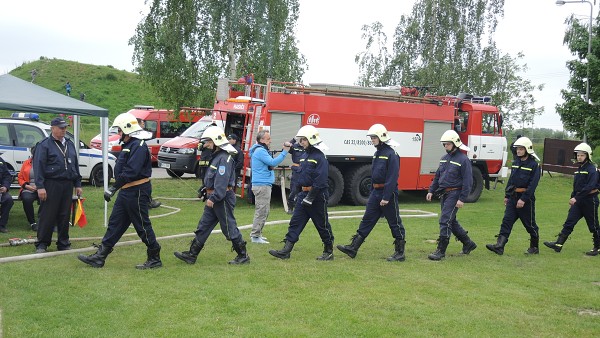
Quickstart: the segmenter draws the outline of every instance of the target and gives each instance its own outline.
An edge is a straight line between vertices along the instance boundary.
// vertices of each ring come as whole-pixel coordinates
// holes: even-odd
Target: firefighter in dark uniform
[[[562,249],[563,245],[579,220],[585,218],[589,231],[593,234],[593,248],[585,254],[589,256],[597,256],[600,250],[600,228],[598,220],[598,209],[599,205],[598,192],[600,177],[596,167],[592,161],[592,149],[587,143],[582,143],[574,148],[574,154],[579,167],[574,176],[573,189],[569,202],[570,208],[562,230],[555,242],[545,242],[543,244],[559,253]]]
[[[500,228],[500,232],[497,236],[497,244],[487,244],[486,248],[499,255],[503,254],[505,246],[511,233],[514,224],[519,218],[527,231],[530,235],[530,245],[524,254],[539,254],[539,228],[535,219],[535,191],[539,182],[541,173],[536,159],[539,160],[533,149],[532,143],[528,137],[521,137],[513,143],[513,147],[516,148],[516,155],[512,165],[511,172],[505,191],[504,206],[505,204],[505,213]]]
[[[292,172],[290,182],[290,193],[288,197],[288,214],[293,214],[296,196],[301,189],[301,187],[298,183],[298,179],[300,166],[300,160],[304,155],[305,151],[303,147],[294,139],[290,140],[290,142],[292,145],[289,152],[291,154],[291,158],[292,162],[291,169]]]
[[[65,137],[67,125],[64,119],[58,117],[51,120],[51,135],[39,142],[35,151],[33,164],[35,176],[35,182],[40,203],[36,248],[36,253],[44,253],[51,244],[53,229],[57,227],[57,250],[70,250],[69,231],[69,220],[72,204],[73,190],[75,186],[75,192],[78,197],[82,195],[81,180],[77,155],[74,143]]]
[[[0,156],[0,233],[8,233],[7,225],[11,208],[12,208],[14,203],[12,197],[8,192],[13,178],[8,169],[3,159]]]
[[[461,254],[468,254],[478,246],[469,238],[468,233],[460,224],[456,218],[457,211],[464,206],[464,202],[471,191],[473,178],[471,164],[468,158],[461,150],[468,151],[469,148],[464,145],[460,139],[459,135],[453,130],[448,130],[442,136],[440,141],[445,149],[447,154],[441,158],[439,167],[436,172],[434,179],[429,189],[426,200],[431,201],[434,194],[441,199],[440,234],[438,241],[437,250],[427,257],[432,260],[440,260],[445,257],[445,252],[452,233],[463,245]]]
[[[232,242],[233,248],[238,255],[228,264],[246,264],[251,261],[246,249],[246,244],[238,228],[234,213],[236,198],[234,190],[236,175],[234,158],[237,152],[233,146],[229,143],[222,129],[216,125],[206,128],[201,138],[203,147],[212,151],[212,155],[203,181],[204,187],[206,204],[188,252],[173,252],[176,257],[189,264],[194,264],[206,241],[218,222],[221,226],[222,232],[226,239]]]
[[[405,261],[404,251],[405,245],[405,229],[399,214],[398,193],[399,161],[399,156],[393,148],[400,144],[391,139],[387,130],[382,124],[375,124],[368,131],[368,135],[377,150],[373,156],[371,176],[372,184],[370,195],[367,203],[365,212],[356,234],[352,238],[351,245],[338,245],[337,248],[352,258],[355,257],[360,247],[381,217],[385,216],[394,239],[395,251],[393,255],[387,258],[388,261]]]
[[[83,262],[93,267],[100,268],[104,266],[106,259],[122,236],[132,224],[140,238],[147,248],[147,261],[136,266],[137,269],[148,269],[162,267],[160,255],[161,247],[157,241],[149,216],[149,203],[152,192],[150,178],[152,173],[151,156],[146,141],[152,137],[152,133],[142,129],[135,116],[129,113],[122,113],[114,119],[113,127],[118,127],[121,138],[122,148],[115,166],[115,182],[104,194],[104,198],[108,203],[116,192],[120,190],[113,207],[106,232],[96,253],[86,256],[81,254],[77,257]]]
[[[323,151],[329,149],[322,141],[316,128],[311,125],[306,125],[299,130],[296,136],[298,142],[305,150],[305,154],[300,160],[300,165],[298,175],[298,182],[302,190],[297,194],[295,206],[284,241],[284,247],[280,250],[269,250],[270,254],[281,259],[288,259],[294,246],[309,220],[312,220],[319,234],[324,245],[324,250],[321,256],[317,257],[317,260],[333,260],[333,250],[334,236],[328,218],[327,206],[329,194],[328,189],[328,162]]]

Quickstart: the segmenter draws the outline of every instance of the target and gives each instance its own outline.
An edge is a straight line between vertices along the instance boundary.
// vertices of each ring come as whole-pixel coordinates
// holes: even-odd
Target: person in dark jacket
[[[328,189],[328,161],[323,151],[329,149],[320,138],[318,130],[313,125],[306,125],[299,129],[296,138],[306,151],[304,157],[300,159],[299,182],[302,188],[296,199],[296,203],[284,242],[282,250],[269,250],[271,255],[281,259],[288,259],[293,248],[309,220],[312,220],[324,245],[323,253],[316,260],[334,260],[333,250],[334,236],[328,217],[327,206],[329,194]]]
[[[36,249],[36,253],[44,253],[51,244],[53,229],[57,226],[57,247],[58,251],[70,249],[69,232],[69,221],[72,203],[73,187],[78,198],[82,195],[81,180],[77,154],[74,143],[69,139],[65,137],[67,125],[66,121],[59,116],[51,121],[51,135],[39,142],[35,150],[33,165],[35,169],[35,184],[40,202]]]
[[[116,192],[120,190],[113,207],[106,232],[96,253],[88,256],[80,254],[77,259],[97,269],[103,267],[106,259],[122,236],[132,224],[140,238],[147,248],[147,259],[145,263],[137,265],[136,269],[149,269],[161,267],[162,263],[160,256],[161,247],[157,241],[148,213],[149,202],[152,191],[150,179],[152,172],[151,156],[146,141],[152,137],[151,133],[142,129],[134,115],[124,112],[115,118],[113,125],[119,128],[119,135],[121,136],[122,148],[115,166],[115,182],[104,194],[104,198],[108,203]]]
[[[539,228],[535,219],[535,201],[536,203],[535,191],[540,180],[541,172],[536,159],[538,159],[533,149],[532,143],[528,137],[522,137],[515,141],[513,145],[516,155],[511,167],[511,174],[507,183],[504,200],[505,210],[504,216],[501,225],[496,244],[487,244],[486,248],[499,255],[504,254],[504,248],[512,231],[513,225],[519,218],[527,231],[530,235],[530,245],[525,254],[539,254]]]
[[[12,197],[8,192],[10,188],[11,183],[13,179],[3,159],[0,157],[0,233],[8,233],[7,225],[9,217],[10,211],[14,203]]]
[[[386,128],[381,124],[375,124],[368,131],[367,135],[371,140],[376,150],[373,158],[371,172],[371,190],[364,215],[357,231],[349,245],[338,245],[337,248],[352,258],[355,257],[360,247],[382,216],[386,218],[394,240],[395,250],[394,254],[386,259],[390,261],[405,261],[405,230],[399,213],[398,192],[398,184],[400,159],[393,147],[400,146],[390,136]]]
[[[237,187],[237,184],[242,174],[242,171],[244,163],[244,154],[241,149],[241,145],[239,139],[239,137],[235,134],[230,134],[227,138],[229,142],[234,148],[237,152],[236,156],[235,157],[235,168],[236,176],[235,183],[234,187]]]
[[[288,214],[292,215],[295,204],[296,197],[301,188],[298,183],[300,164],[300,160],[304,155],[305,151],[303,147],[294,138],[290,141],[291,145],[289,152],[291,155],[292,164],[291,165],[291,170],[292,172],[290,182],[290,191],[287,202],[288,206]]]
[[[585,254],[589,256],[598,256],[600,249],[600,228],[598,218],[598,208],[599,204],[598,191],[600,180],[600,176],[596,167],[592,161],[592,149],[587,143],[582,143],[574,148],[574,154],[579,167],[574,176],[573,187],[569,202],[570,207],[567,218],[563,226],[563,228],[556,241],[552,242],[544,242],[544,245],[559,253],[562,249],[563,245],[579,220],[585,218],[588,228],[593,237],[593,248]]]
[[[204,148],[211,149],[212,155],[203,181],[204,187],[206,204],[188,251],[174,252],[175,257],[189,264],[194,264],[206,241],[218,222],[221,226],[222,232],[226,239],[232,242],[233,248],[238,255],[228,264],[246,264],[251,261],[246,249],[246,244],[241,233],[238,228],[234,213],[236,198],[233,188],[235,181],[235,159],[236,151],[226,138],[222,129],[217,126],[211,126],[206,129],[200,138]]]
[[[461,254],[467,254],[476,249],[477,245],[469,238],[468,233],[461,225],[456,218],[458,210],[464,206],[464,202],[467,198],[471,190],[473,178],[471,164],[468,158],[461,150],[470,150],[462,142],[458,134],[453,130],[448,130],[442,136],[440,141],[445,149],[446,153],[441,159],[433,181],[426,197],[426,201],[431,201],[434,194],[441,199],[441,213],[439,221],[440,234],[439,236],[437,250],[428,256],[429,259],[438,261],[445,257],[445,254],[451,235],[454,234],[458,240],[462,242],[463,246]]]

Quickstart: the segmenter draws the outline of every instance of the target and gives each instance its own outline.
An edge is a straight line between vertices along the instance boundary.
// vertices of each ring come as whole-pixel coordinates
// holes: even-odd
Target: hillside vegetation
[[[24,80],[31,81],[31,70],[36,69],[37,73],[34,83],[43,87],[66,95],[65,85],[68,80],[72,86],[71,97],[79,100],[81,92],[85,94],[85,101],[89,103],[109,110],[111,120],[120,113],[125,112],[137,105],[150,105],[160,108],[169,108],[152,92],[151,88],[143,83],[137,74],[122,70],[118,70],[109,65],[105,66],[85,64],[79,62],[45,58],[41,56],[40,60],[26,63],[12,70],[10,74]],[[42,120],[49,121],[51,116],[42,116]],[[92,118],[95,123],[97,119]],[[1,115],[6,116],[6,112]]]

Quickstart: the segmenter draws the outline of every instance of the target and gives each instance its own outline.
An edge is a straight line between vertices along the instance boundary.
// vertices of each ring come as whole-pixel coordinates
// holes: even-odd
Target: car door
[[[6,123],[0,122],[0,156],[6,163],[9,168],[16,170],[15,167],[13,152],[12,150],[13,148],[11,140],[11,131],[10,124]]]

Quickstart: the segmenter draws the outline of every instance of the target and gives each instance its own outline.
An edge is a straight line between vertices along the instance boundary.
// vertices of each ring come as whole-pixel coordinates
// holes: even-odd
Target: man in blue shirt
[[[289,142],[285,142],[283,151],[277,157],[273,158],[269,152],[269,147],[271,143],[271,137],[268,131],[263,130],[258,132],[256,139],[257,143],[253,145],[250,149],[252,175],[251,176],[252,190],[255,200],[255,211],[251,233],[250,235],[252,243],[266,244],[270,243],[262,235],[262,230],[270,211],[270,206],[272,187],[275,177],[273,172],[273,168],[281,163],[287,155],[291,145]]]
[[[399,214],[398,191],[399,165],[399,156],[393,148],[400,144],[392,140],[386,128],[381,124],[375,124],[368,131],[367,135],[371,140],[376,150],[372,160],[371,177],[372,181],[371,190],[364,215],[357,231],[349,245],[338,245],[337,248],[353,259],[362,244],[382,216],[386,218],[394,240],[395,248],[395,253],[386,260],[391,261],[405,261],[404,251],[405,247],[405,229]]]
[[[457,211],[464,206],[464,202],[470,193],[472,186],[472,171],[471,164],[468,158],[461,150],[468,151],[469,148],[464,145],[460,139],[459,135],[453,130],[447,130],[442,136],[440,140],[446,152],[446,153],[441,159],[433,181],[426,197],[426,201],[431,201],[434,193],[441,198],[441,213],[439,221],[440,236],[439,236],[437,250],[428,256],[429,259],[438,261],[445,257],[445,252],[452,234],[463,243],[462,254],[468,254],[478,246],[468,237],[466,229],[465,231],[456,218]]]

